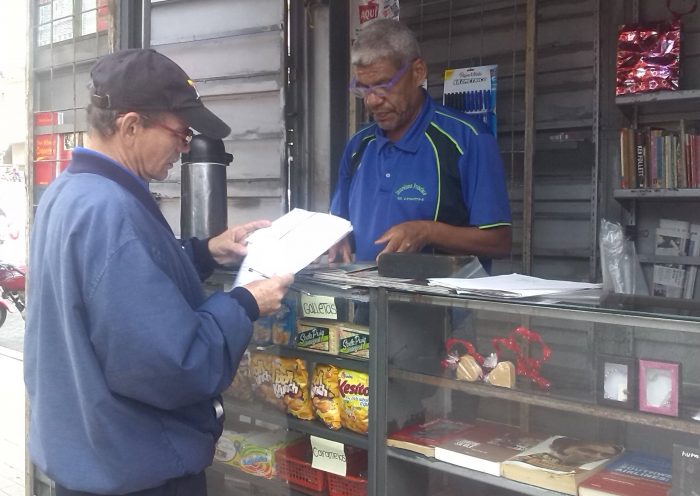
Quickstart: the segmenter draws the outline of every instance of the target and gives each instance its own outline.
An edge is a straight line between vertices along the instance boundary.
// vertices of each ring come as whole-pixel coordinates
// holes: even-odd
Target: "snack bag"
[[[338,378],[339,370],[335,367],[331,365],[317,364],[314,369],[311,387],[311,397],[316,414],[330,429],[337,430],[341,429],[341,420],[340,416],[341,404],[340,390],[338,384]]]
[[[312,408],[312,404],[309,397],[309,388],[308,373],[304,361],[300,359],[296,358],[273,357],[272,363],[273,375],[273,389],[276,397],[284,402],[288,413],[303,420],[312,420],[314,417]]]
[[[368,374],[361,372],[344,369],[340,369],[338,377],[339,383],[339,389],[342,400],[342,405],[340,410],[342,426],[355,432],[366,434],[368,430],[369,381]]]
[[[258,345],[268,345],[272,343],[273,316],[265,316],[257,319],[253,324],[253,334],[251,338],[251,342]]]
[[[288,298],[283,298],[280,310],[274,316],[272,322],[272,340],[274,344],[288,346],[292,346],[296,327],[296,302]]]
[[[242,357],[232,383],[224,393],[227,396],[229,396],[239,400],[248,401],[253,401],[253,393],[250,374],[250,354],[247,350]]]
[[[272,367],[273,356],[261,353],[251,353],[250,371],[252,388],[254,396],[259,399],[274,406],[279,410],[284,411],[286,407],[283,401],[275,396],[273,386],[273,365]]]

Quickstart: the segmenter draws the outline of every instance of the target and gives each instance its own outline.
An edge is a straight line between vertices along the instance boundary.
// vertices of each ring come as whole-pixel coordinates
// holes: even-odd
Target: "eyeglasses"
[[[365,98],[370,94],[374,93],[377,97],[384,98],[388,96],[392,89],[406,72],[411,64],[407,61],[397,71],[388,82],[370,86],[358,85],[356,78],[353,77],[349,85],[349,91],[356,96],[361,98]]]
[[[143,119],[149,121],[155,126],[163,129],[168,131],[177,137],[181,139],[184,145],[188,145],[192,140],[194,132],[189,128],[184,131],[180,131],[170,127],[144,114],[140,114]]]

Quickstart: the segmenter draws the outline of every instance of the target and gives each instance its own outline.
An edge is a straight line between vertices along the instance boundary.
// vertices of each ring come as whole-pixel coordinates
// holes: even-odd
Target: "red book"
[[[608,464],[600,471],[596,473],[582,483],[579,488],[579,496],[667,496],[671,488],[672,470],[671,460],[667,458],[638,452],[626,452]]]
[[[451,439],[459,436],[473,427],[474,425],[441,418],[439,418],[428,422],[419,424],[412,424],[389,435],[387,441],[387,446],[395,447],[417,452],[429,457],[434,457],[436,445],[443,443]]]

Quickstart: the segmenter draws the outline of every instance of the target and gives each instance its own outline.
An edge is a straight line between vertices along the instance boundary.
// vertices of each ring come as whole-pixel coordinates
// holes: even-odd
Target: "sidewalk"
[[[23,379],[21,353],[0,347],[0,395],[3,404],[0,410],[0,496],[24,496],[25,468],[25,416],[24,407],[25,395]]]

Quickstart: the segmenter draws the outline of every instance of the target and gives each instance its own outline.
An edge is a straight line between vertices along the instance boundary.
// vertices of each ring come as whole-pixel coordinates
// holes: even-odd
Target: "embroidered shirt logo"
[[[425,197],[427,196],[426,188],[421,185],[416,183],[406,183],[401,186],[395,190],[395,196],[397,200],[402,201],[417,201],[421,202],[425,201]]]

